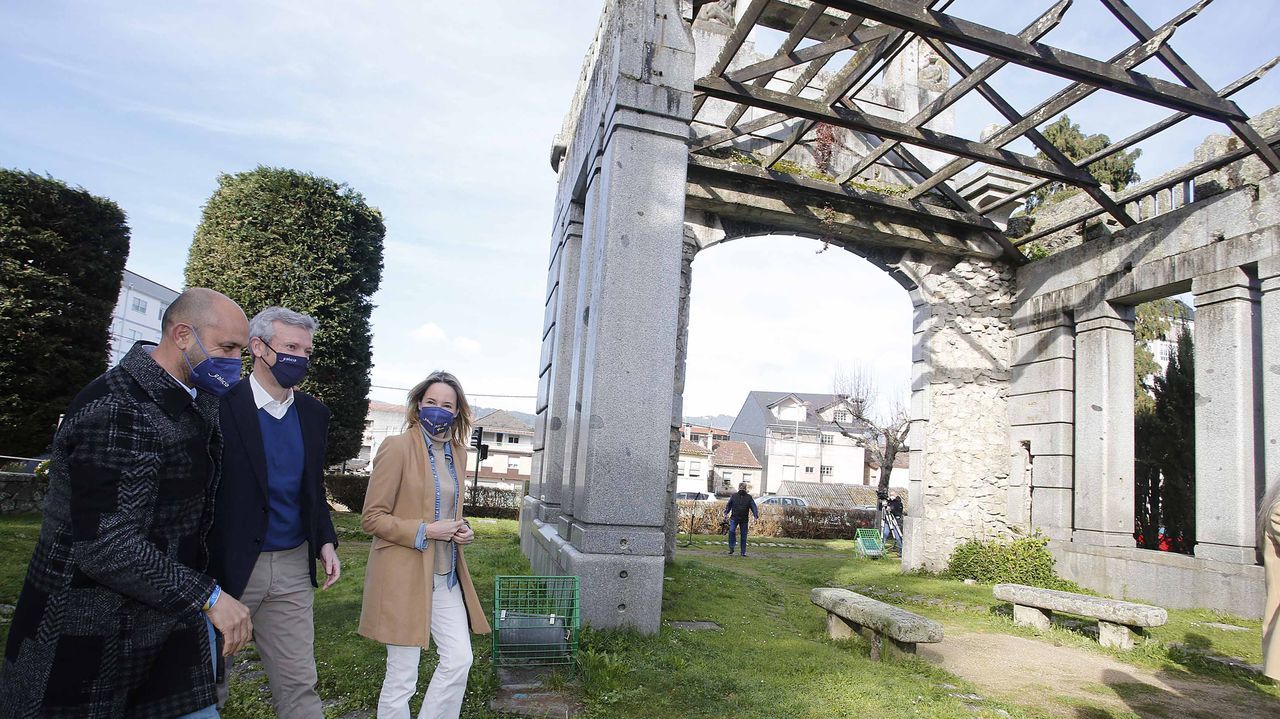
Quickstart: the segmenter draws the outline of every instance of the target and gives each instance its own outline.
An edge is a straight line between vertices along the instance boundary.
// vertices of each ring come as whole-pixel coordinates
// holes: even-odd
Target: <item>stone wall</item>
[[[1268,482],[1280,481],[1280,453],[1267,440],[1280,425],[1280,377],[1268,368],[1280,354],[1280,336],[1264,318],[1280,313],[1280,226],[1280,177],[1266,175],[1247,160],[1195,183],[1196,203],[1177,207],[1131,227],[1071,247],[1019,269],[1010,403],[1011,453],[1024,451],[1031,468],[1026,498],[1030,527],[1051,536],[1062,575],[1095,590],[1180,607],[1179,602],[1255,617],[1261,608],[1262,574],[1254,564],[1253,516]],[[1135,549],[1133,535],[1133,308],[1144,301],[1189,291],[1195,293],[1197,537],[1193,558]],[[1205,144],[1230,149],[1229,139]]]
[[[905,274],[916,278],[917,288],[911,293],[916,306],[912,411],[910,491],[920,498],[906,517],[904,567],[942,570],[953,548],[965,539],[1007,535],[1010,480],[1007,401],[1013,289],[1013,270],[1000,261],[918,255],[898,263]]]
[[[0,472],[0,514],[19,514],[37,512],[41,512],[43,500],[47,485],[45,481],[37,479],[34,475],[23,473]]]

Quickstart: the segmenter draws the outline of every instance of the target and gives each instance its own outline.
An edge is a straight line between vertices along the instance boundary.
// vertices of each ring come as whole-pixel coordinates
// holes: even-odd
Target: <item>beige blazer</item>
[[[362,528],[374,537],[367,564],[362,607],[358,633],[381,643],[425,647],[429,646],[431,601],[434,570],[434,552],[417,550],[414,545],[420,523],[433,520],[435,496],[425,444],[417,428],[384,440],[375,458],[362,513]],[[457,570],[472,633],[487,634],[490,628],[468,572],[463,547],[458,546]],[[455,444],[453,450],[456,465],[465,471],[467,450]],[[462,518],[463,493],[460,489],[457,496],[455,517]],[[447,468],[440,462],[438,469],[446,480]]]

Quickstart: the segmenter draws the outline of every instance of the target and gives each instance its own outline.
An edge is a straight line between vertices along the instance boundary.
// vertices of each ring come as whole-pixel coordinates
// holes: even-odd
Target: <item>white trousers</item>
[[[461,586],[447,587],[446,577],[437,575],[433,583],[430,635],[440,658],[428,687],[417,719],[458,719],[463,701],[469,672],[473,659],[468,621]],[[388,645],[386,674],[379,698],[377,719],[410,719],[409,701],[416,691],[421,647]]]

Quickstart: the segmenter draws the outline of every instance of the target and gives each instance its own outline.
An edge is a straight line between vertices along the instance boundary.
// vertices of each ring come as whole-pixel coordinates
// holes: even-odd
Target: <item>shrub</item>
[[[466,501],[464,508],[464,515],[472,517],[479,517],[513,519],[518,518],[522,493],[490,486],[480,486],[474,487],[468,486],[465,491]]]
[[[957,547],[951,555],[946,575],[958,579],[971,579],[983,584],[1012,583],[1045,588],[1079,591],[1078,585],[1057,576],[1054,572],[1055,560],[1047,549],[1048,537],[1038,534],[1010,541],[994,540],[969,540]]]
[[[333,500],[347,507],[350,511],[358,513],[362,512],[369,479],[368,475],[332,473],[325,476],[325,486]]]
[[[123,211],[111,201],[71,187],[56,179],[0,168],[0,306],[0,453],[31,456],[43,451],[52,440],[58,417],[81,389],[106,369],[112,313],[121,289],[121,277],[129,250],[129,232]]]
[[[287,169],[260,167],[256,170],[218,177],[218,188],[206,203],[190,249],[185,275],[188,286],[205,286],[228,294],[250,316],[269,306],[279,305],[313,316],[318,322],[309,374],[300,387],[322,401],[331,410],[326,465],[337,464],[356,456],[361,444],[368,407],[371,358],[371,297],[381,282],[385,228],[381,213],[352,188],[322,177]]]
[[[830,509],[826,508],[765,506],[759,508],[760,517],[751,519],[749,531],[752,536],[790,538],[829,539],[847,539],[853,536],[855,528],[873,526],[876,512],[856,509]],[[728,532],[724,518],[726,502],[702,502],[690,500],[677,500],[680,516],[678,531],[696,534],[719,534]]]

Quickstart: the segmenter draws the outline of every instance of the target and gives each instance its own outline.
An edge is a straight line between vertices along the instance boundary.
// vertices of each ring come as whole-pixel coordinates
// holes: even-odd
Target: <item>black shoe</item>
[[[740,556],[745,557],[748,555],[744,552],[745,553],[741,553]]]
[[[729,549],[728,552],[729,555],[733,555],[734,554],[733,550]]]

